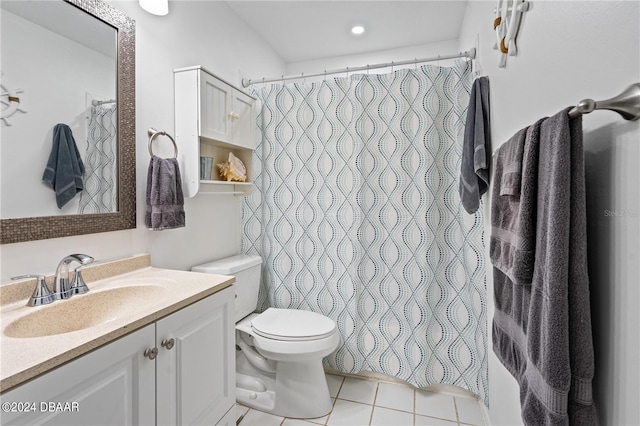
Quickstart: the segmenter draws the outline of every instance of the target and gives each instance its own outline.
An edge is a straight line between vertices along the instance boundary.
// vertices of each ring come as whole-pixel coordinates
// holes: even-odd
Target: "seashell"
[[[219,173],[222,180],[230,181],[245,182],[246,180],[246,168],[242,161],[235,156],[232,152],[229,152],[228,160],[224,163],[216,164],[219,169]]]

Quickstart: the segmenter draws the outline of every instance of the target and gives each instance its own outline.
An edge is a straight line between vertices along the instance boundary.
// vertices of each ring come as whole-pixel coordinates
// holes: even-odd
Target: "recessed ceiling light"
[[[363,26],[357,25],[353,27],[352,26],[351,32],[355,35],[360,35],[364,33],[365,32],[365,28]]]

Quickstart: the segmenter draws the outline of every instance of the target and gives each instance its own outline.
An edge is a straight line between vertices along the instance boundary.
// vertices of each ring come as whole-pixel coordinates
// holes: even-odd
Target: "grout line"
[[[416,425],[417,420],[416,415],[417,407],[416,398],[417,398],[416,394],[416,390],[414,388],[413,393],[413,420],[414,426]]]
[[[379,381],[376,385],[376,388],[372,405],[375,406],[376,406],[377,399],[379,388]]]
[[[375,410],[375,401],[376,403],[379,387],[379,381],[377,381],[376,386],[372,408],[369,421],[369,425],[371,425],[373,419],[373,415]]]
[[[454,408],[456,416],[456,420],[459,424],[460,420],[460,417],[458,411],[457,402],[455,397],[453,397],[454,404]]]
[[[335,400],[337,400],[344,385],[346,379],[343,375],[342,378],[342,380],[338,390],[334,399],[334,406],[335,404]]]

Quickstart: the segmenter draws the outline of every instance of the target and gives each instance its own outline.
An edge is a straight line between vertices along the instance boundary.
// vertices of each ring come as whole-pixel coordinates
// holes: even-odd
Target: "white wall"
[[[264,42],[223,2],[170,1],[170,15],[163,17],[153,16],[140,9],[137,1],[108,1],[111,5],[136,20],[136,140],[137,229],[5,245],[0,246],[1,281],[6,283],[10,276],[27,273],[52,273],[60,259],[65,255],[76,252],[87,253],[101,260],[116,259],[143,252],[151,253],[153,265],[160,267],[186,269],[201,262],[239,252],[239,235],[240,199],[232,196],[225,197],[201,196],[185,200],[186,228],[155,232],[144,229],[145,190],[149,155],[147,148],[147,129],[152,126],[173,133],[173,69],[200,64],[229,82],[238,83],[240,74],[253,75],[278,75],[284,73],[284,64],[278,55]],[[154,142],[154,152],[162,156],[173,155],[168,141],[166,151],[156,148],[163,144]]]
[[[506,69],[497,68],[499,54],[491,48],[495,37],[492,28],[494,1],[471,1],[468,7],[460,39],[461,49],[479,40],[479,62],[491,85],[491,113],[494,150],[518,130],[584,98],[604,99],[616,95],[629,84],[640,81],[640,3],[636,1],[596,1],[590,2],[534,1],[532,10],[526,14],[518,41],[519,55],[509,58]],[[583,117],[587,171],[589,265],[596,358],[595,396],[601,423],[609,425],[640,425],[640,412],[637,398],[640,375],[638,367],[640,340],[638,306],[640,296],[638,283],[640,254],[640,193],[637,186],[640,181],[640,123],[625,121],[612,112],[600,111]],[[519,391],[516,383],[490,351],[489,369],[490,415],[493,425],[521,424],[519,408]],[[489,295],[493,292],[490,275],[487,281]],[[493,302],[490,297],[489,319],[493,314]],[[606,211],[619,212],[622,216],[607,215]]]

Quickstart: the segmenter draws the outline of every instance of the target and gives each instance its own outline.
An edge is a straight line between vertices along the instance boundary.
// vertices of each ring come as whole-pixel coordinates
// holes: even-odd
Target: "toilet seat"
[[[268,308],[265,312],[255,317],[251,321],[251,328],[254,333],[265,338],[283,341],[306,341],[323,339],[334,334],[336,330],[336,325],[333,320],[315,312],[301,310],[289,309]]]

